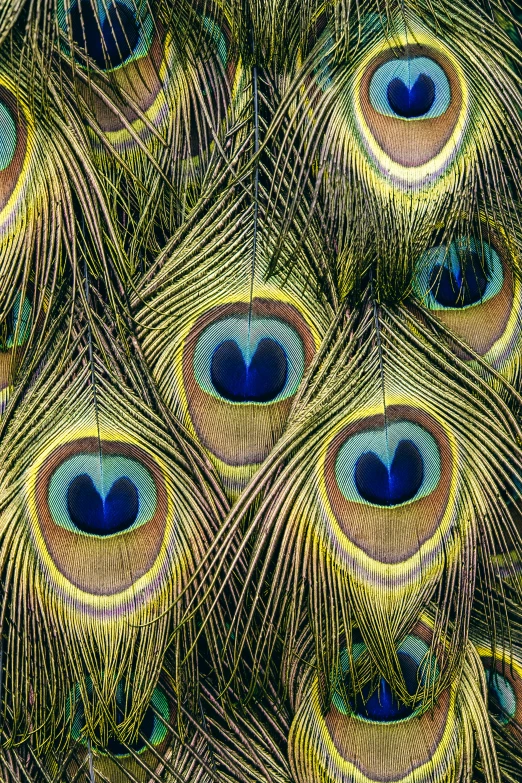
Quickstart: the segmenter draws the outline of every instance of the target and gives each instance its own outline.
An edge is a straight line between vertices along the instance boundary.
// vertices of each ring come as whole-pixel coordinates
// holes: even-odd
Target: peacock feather
[[[513,0],[299,0],[1,0],[0,5],[0,783],[516,783],[522,774],[522,11]]]

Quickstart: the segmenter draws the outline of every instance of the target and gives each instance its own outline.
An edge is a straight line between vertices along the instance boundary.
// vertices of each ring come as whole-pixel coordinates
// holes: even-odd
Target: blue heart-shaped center
[[[417,493],[422,485],[424,477],[424,466],[421,454],[417,447],[411,440],[401,440],[397,446],[392,462],[389,468],[385,465],[379,456],[373,452],[365,452],[358,459],[355,465],[354,478],[357,490],[364,499],[373,504],[384,506],[394,506],[405,502],[413,498]]]
[[[239,346],[234,340],[226,340],[217,347],[212,356],[210,371],[212,384],[220,396],[235,402],[269,402],[276,398],[286,386],[288,371],[288,363],[286,355],[279,343],[270,338],[262,338],[259,343],[248,365]]]
[[[114,482],[107,496],[103,500],[95,486],[91,477],[87,474],[82,474],[72,480],[67,491],[67,507],[70,518],[74,525],[82,532],[101,536],[114,534],[128,529],[135,521],[139,512],[139,497],[137,488],[127,477],[123,477]]]
[[[401,78],[395,78],[390,81],[387,88],[387,97],[390,107],[395,114],[406,119],[410,119],[423,116],[428,113],[432,107],[435,100],[435,85],[433,79],[428,75],[421,73],[410,88]]]
[[[445,307],[464,307],[479,302],[486,292],[488,285],[488,279],[477,253],[469,251],[460,255],[460,266],[456,269],[451,269],[447,266],[435,265],[430,275],[430,288],[436,301]]]
[[[83,0],[83,2],[75,3],[70,10],[70,20],[72,40],[93,59],[100,68],[115,67],[127,59],[132,53],[138,42],[140,33],[139,26],[131,9],[123,3],[117,2],[108,6],[107,13],[101,25],[101,36],[99,22],[90,0]]]

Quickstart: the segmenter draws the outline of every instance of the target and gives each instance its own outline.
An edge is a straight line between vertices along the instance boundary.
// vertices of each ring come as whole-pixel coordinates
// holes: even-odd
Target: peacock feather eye
[[[88,78],[75,77],[76,86],[90,112],[94,114],[99,129],[117,150],[135,149],[136,141],[128,126],[145,140],[150,138],[151,132],[144,117],[157,128],[166,121],[169,109],[167,95],[174,68],[173,61],[172,36],[168,35],[160,23],[153,20],[148,4],[137,4],[132,0],[75,0],[69,5],[66,0],[60,0],[58,7],[58,22],[63,34],[61,48],[64,55],[73,54],[81,70],[87,67],[86,55],[98,68],[110,75],[109,83],[91,72]],[[91,88],[90,79],[99,82],[96,90]]]
[[[393,691],[389,683],[382,676],[377,683],[373,680],[368,682],[351,698],[345,698],[338,690],[333,694],[332,704],[340,713],[379,723],[390,723],[405,720],[412,716],[421,714],[423,707],[421,694],[424,689],[434,684],[439,675],[437,660],[426,641],[418,635],[409,634],[397,649],[397,656],[406,691],[411,698],[410,702],[404,702]],[[349,662],[346,648],[341,655],[341,666],[344,677],[348,680],[345,692],[350,692]],[[352,660],[354,664],[367,650],[363,642],[352,647]]]
[[[67,442],[53,450],[42,462],[37,471],[34,490],[34,498],[38,527],[47,554],[62,577],[82,591],[95,595],[114,595],[131,587],[152,568],[159,555],[165,534],[168,506],[165,479],[161,467],[150,453],[135,444],[92,437],[87,437]],[[127,553],[123,563],[120,552],[122,545]]]
[[[142,754],[148,750],[147,744],[157,747],[163,744],[167,738],[168,731],[167,726],[171,718],[171,706],[164,692],[160,687],[155,687],[149,704],[146,709],[141,722],[137,739],[127,744],[122,743],[116,736],[109,737],[108,741],[103,744],[93,744],[93,751],[99,755],[108,755],[123,758],[129,757],[133,754]],[[67,713],[72,715],[71,728],[71,737],[75,742],[85,743],[85,730],[86,726],[85,709],[81,694],[79,685],[76,685],[67,702]],[[115,725],[116,729],[125,722],[126,717],[132,705],[133,694],[131,689],[126,689],[123,683],[119,682],[116,688],[115,701]],[[92,702],[94,695],[92,680],[88,676],[85,689],[88,700]]]
[[[133,59],[142,57],[148,53],[153,32],[153,21],[150,13],[141,11],[132,0],[115,0],[107,3],[100,0],[74,0],[68,7],[62,3],[58,9],[58,19],[63,30],[78,49],[90,58],[101,70],[113,70],[127,63]],[[78,58],[81,65],[83,59]]]
[[[349,706],[338,696],[325,713],[319,699],[319,682],[316,676],[307,692],[303,692],[289,733],[288,752],[293,776],[297,783],[334,783],[338,781],[358,783],[380,783],[384,781],[429,783],[435,780],[457,780],[464,761],[462,735],[464,727],[477,722],[475,699],[480,699],[479,691],[470,698],[464,689],[460,693],[455,683],[413,709],[395,699],[387,687],[382,684]],[[424,634],[410,633],[398,649],[399,663],[407,689],[415,704],[414,689],[430,676],[435,680],[438,672],[433,668],[436,664]],[[471,676],[472,666],[466,664],[467,673]]]
[[[447,563],[457,562],[463,537],[469,533],[471,519],[460,516],[461,476],[458,467],[463,457],[452,430],[433,408],[417,398],[389,395],[385,415],[379,405],[354,410],[348,418],[339,420],[336,427],[325,439],[317,465],[317,517],[307,510],[303,520],[319,543],[324,554],[363,598],[353,608],[359,626],[372,622],[374,616],[393,618],[393,623],[403,622],[406,616],[412,619],[439,583]],[[303,507],[310,507],[309,501],[303,501]],[[372,655],[376,652],[366,640]],[[374,683],[374,691],[379,688],[379,683]]]
[[[409,558],[436,534],[447,515],[454,477],[454,460],[451,443],[442,426],[424,411],[408,406],[389,406],[385,422],[382,415],[364,416],[343,428],[332,440],[327,451],[324,466],[325,489],[331,510],[343,534],[371,558],[388,563],[398,563]]]
[[[23,110],[11,91],[0,85],[0,211],[5,208],[22,180],[26,159],[28,136],[27,121]]]
[[[249,319],[248,314],[219,320],[205,329],[198,340],[194,354],[194,373],[200,387],[205,391],[229,402],[244,403],[271,403],[284,399],[295,392],[303,375],[305,358],[303,345],[299,334],[288,324],[278,319],[257,317]]]
[[[432,493],[439,483],[441,474],[441,461],[437,443],[427,430],[410,421],[394,421],[384,428],[365,430],[348,438],[340,448],[336,459],[335,472],[337,483],[344,497],[348,500],[380,506],[395,506],[418,500]]]
[[[369,100],[372,107],[378,114],[412,122],[414,121],[435,119],[444,114],[450,106],[452,98],[450,83],[443,68],[432,58],[420,55],[416,57],[412,56],[395,57],[378,66],[371,77],[369,85]]]
[[[504,284],[504,274],[503,265],[497,252],[488,242],[478,240],[474,237],[458,237],[448,245],[444,244],[432,247],[424,253],[419,262],[419,271],[414,280],[414,291],[428,308],[435,310],[446,310],[451,309],[460,310],[482,304],[499,294]]]
[[[441,242],[426,250],[419,259],[413,281],[413,292],[416,297],[442,324],[504,375],[510,377],[513,373],[521,337],[520,332],[520,284],[507,262],[508,254],[500,241],[486,240],[476,236],[458,236],[450,242]]]
[[[55,470],[49,483],[48,503],[54,522],[68,530],[99,536],[107,536],[134,529],[150,521],[156,512],[157,504],[157,493],[152,475],[142,462],[120,455],[85,453],[67,459]]]
[[[461,144],[466,124],[467,102],[467,89],[462,72],[448,52],[430,45],[428,42],[383,49],[382,46],[361,65],[354,82],[354,104],[357,134],[362,145],[371,160],[380,171],[398,182],[427,181],[441,174],[453,159]]]
[[[188,470],[181,450],[174,446],[159,417],[119,383],[112,383],[107,369],[93,396],[91,366],[76,367],[63,379],[63,368],[52,359],[39,365],[37,372],[54,389],[59,386],[51,408],[27,418],[36,389],[31,385],[23,399],[27,411],[16,406],[7,422],[8,445],[3,441],[4,453],[12,466],[3,467],[3,483],[18,482],[20,495],[2,509],[2,523],[19,541],[21,557],[28,557],[35,593],[47,596],[37,607],[38,619],[22,642],[28,668],[18,668],[10,675],[19,710],[30,712],[28,689],[34,688],[33,715],[48,715],[48,704],[57,705],[52,716],[40,722],[42,741],[64,743],[64,719],[67,696],[78,682],[83,702],[86,741],[104,746],[110,737],[133,744],[155,685],[162,673],[164,657],[184,613],[187,585],[208,549],[217,520]],[[193,622],[189,631],[176,636],[184,660],[176,672],[170,669],[164,683],[176,696],[194,666],[191,645]],[[11,606],[22,605],[21,612],[35,612],[23,579],[11,584]],[[39,666],[39,647],[60,673],[51,683]],[[116,705],[116,685],[125,682],[125,701]],[[90,703],[86,695],[85,676],[92,678],[93,697]],[[141,733],[147,738],[156,736],[150,720]],[[116,706],[126,717],[118,724],[115,720]],[[9,557],[9,538],[4,544],[4,556]]]
[[[254,301],[251,310],[246,302],[216,307],[198,320],[186,340],[183,358],[183,373],[189,411],[195,429],[203,444],[219,459],[228,465],[237,466],[259,463],[265,458],[281,433],[294,396],[315,351],[314,341],[306,323],[293,306],[279,302],[259,299]]]
[[[493,653],[490,646],[477,645],[477,649],[484,667],[488,689],[488,708],[496,723],[505,728],[508,733],[519,743],[522,739],[522,665],[519,658],[498,647]]]

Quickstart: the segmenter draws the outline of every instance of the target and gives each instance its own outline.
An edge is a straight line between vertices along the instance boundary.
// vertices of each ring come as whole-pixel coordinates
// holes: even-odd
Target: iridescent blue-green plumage
[[[0,8],[0,783],[457,783],[514,783],[522,771],[521,489],[522,485],[522,176],[522,14],[513,2],[407,0],[179,0],[3,0]]]

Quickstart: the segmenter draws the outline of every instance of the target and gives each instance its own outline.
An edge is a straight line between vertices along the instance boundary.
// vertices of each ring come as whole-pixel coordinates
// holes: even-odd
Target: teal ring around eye
[[[504,677],[495,669],[486,669],[486,679],[488,684],[490,696],[493,695],[502,713],[496,717],[501,725],[506,725],[514,718],[516,711],[517,703],[515,691],[509,681]]]
[[[9,349],[14,347],[15,334],[16,336],[16,345],[21,346],[25,343],[29,336],[31,328],[32,306],[28,297],[24,297],[23,304],[21,301],[21,293],[19,292],[15,299],[12,310],[12,320],[13,324],[11,333],[8,337],[6,341],[5,347]]]
[[[11,163],[15,154],[18,138],[16,124],[10,111],[4,102],[0,102],[0,171],[5,170]]]
[[[215,20],[208,16],[204,16],[202,20],[204,28],[209,34],[215,44],[218,55],[224,68],[227,68],[228,58],[228,48],[225,36],[222,30]]]

